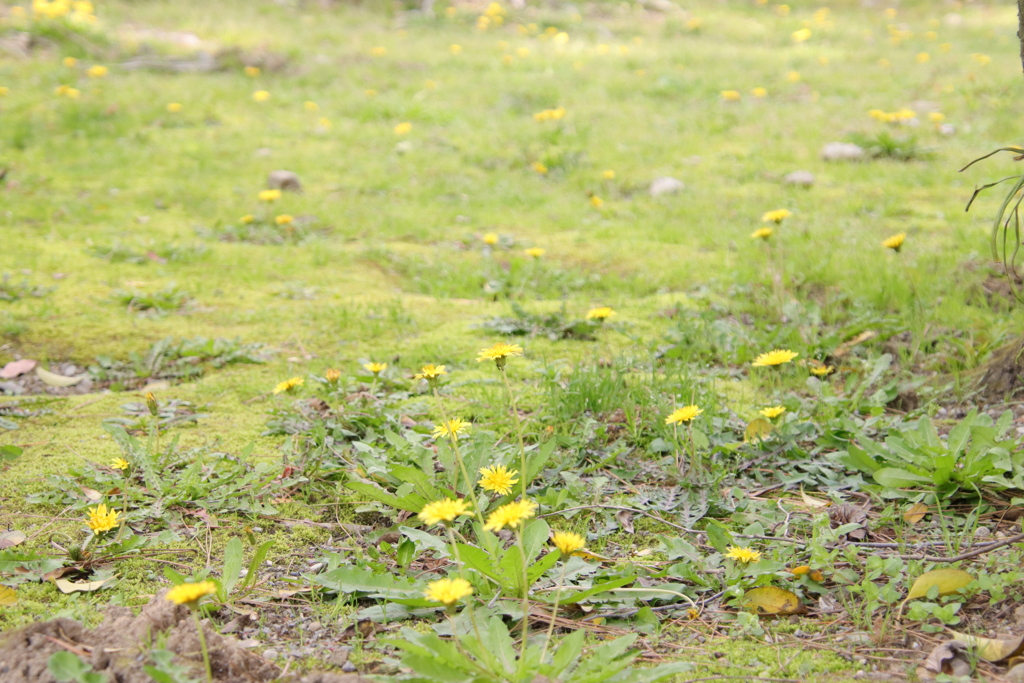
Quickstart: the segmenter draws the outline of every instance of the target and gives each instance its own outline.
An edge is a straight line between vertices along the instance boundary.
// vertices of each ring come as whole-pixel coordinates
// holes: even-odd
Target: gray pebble
[[[650,195],[654,197],[666,194],[672,194],[677,193],[683,190],[685,186],[683,182],[673,177],[666,176],[659,177],[652,181],[649,190]]]
[[[273,661],[279,657],[279,654],[277,650],[272,648],[269,648],[262,653],[263,658],[269,661]]]
[[[811,172],[804,170],[797,170],[786,175],[784,179],[786,184],[797,185],[808,187],[812,186],[815,181],[815,177]]]

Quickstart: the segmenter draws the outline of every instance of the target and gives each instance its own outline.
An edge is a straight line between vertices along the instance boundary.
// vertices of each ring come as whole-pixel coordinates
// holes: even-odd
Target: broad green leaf
[[[560,556],[559,552],[556,551],[548,553],[538,560],[530,564],[528,568],[528,581],[532,584],[538,578],[554,566]]]
[[[936,569],[923,574],[915,581],[908,594],[906,601],[926,596],[932,587],[937,587],[939,596],[952,594],[965,587],[973,581],[974,577],[965,571],[958,569]]]
[[[705,528],[709,542],[716,550],[722,553],[726,552],[729,546],[733,545],[733,540],[729,531],[723,526],[714,521],[710,521]]]
[[[574,604],[593,596],[616,589],[631,583],[636,580],[636,576],[627,576],[600,584],[588,589],[576,592],[562,597],[561,604]]]
[[[550,529],[547,523],[543,520],[530,520],[526,525],[523,531],[523,544],[525,548],[525,556],[528,562],[532,562],[536,557],[544,546],[548,541],[550,536]]]
[[[773,615],[777,614],[788,615],[802,611],[798,596],[790,591],[774,586],[762,586],[747,591],[741,599],[740,604],[744,609],[753,613]]]
[[[526,479],[527,487],[537,477],[547,464],[554,453],[557,444],[554,439],[550,439],[533,452],[527,454],[527,468]]]
[[[419,513],[427,502],[420,497],[407,496],[401,499],[387,492],[375,485],[365,482],[346,482],[345,486],[374,500],[396,508],[416,513]]]
[[[867,474],[871,474],[883,467],[877,462],[864,450],[852,444],[851,443],[845,454],[839,458],[842,463],[851,469],[858,470]]]
[[[451,553],[451,548],[443,537],[435,536],[420,529],[402,526],[400,526],[398,531],[414,543],[417,549],[430,549],[434,551],[437,557],[448,558]]]
[[[226,601],[227,598],[234,589],[239,579],[243,563],[243,545],[241,541],[238,537],[232,537],[226,545],[224,552],[224,567],[221,580],[223,587],[223,594],[222,599]]]
[[[586,632],[582,629],[576,629],[569,635],[562,639],[552,659],[552,673],[556,677],[576,663],[582,651]]]
[[[47,667],[51,675],[58,681],[62,683],[101,683],[107,679],[105,675],[93,672],[92,666],[84,662],[71,652],[62,650],[51,655],[47,662]]]
[[[884,467],[873,473],[874,480],[883,486],[891,488],[911,488],[918,487],[922,484],[932,484],[932,479],[900,468]]]
[[[394,598],[422,598],[423,594],[411,580],[399,579],[389,574],[374,574],[370,571],[351,566],[342,566],[324,574],[319,575],[314,579],[316,583],[341,593],[364,593]]]

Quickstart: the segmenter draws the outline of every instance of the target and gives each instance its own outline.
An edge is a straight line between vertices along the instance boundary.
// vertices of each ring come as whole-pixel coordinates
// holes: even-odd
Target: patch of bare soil
[[[62,618],[35,624],[7,635],[0,643],[0,679],[5,683],[58,683],[48,669],[48,661],[53,654],[63,650],[72,652],[98,672],[107,674],[108,680],[120,683],[152,683],[143,666],[152,665],[148,654],[151,649],[158,647],[174,653],[174,663],[190,670],[190,675],[197,680],[205,679],[201,650],[194,621],[188,609],[165,600],[162,591],[135,617],[129,609],[122,607],[109,607],[102,625],[94,629],[88,629],[73,620]],[[259,683],[277,680],[282,674],[280,669],[260,656],[246,649],[235,638],[222,636],[204,625],[214,680],[218,683]],[[367,679],[357,675],[324,673],[314,673],[298,679],[297,683],[367,683]]]
[[[1024,337],[996,350],[989,361],[985,364],[984,371],[979,387],[983,396],[987,399],[997,401],[1008,399],[1018,396],[1024,389]]]

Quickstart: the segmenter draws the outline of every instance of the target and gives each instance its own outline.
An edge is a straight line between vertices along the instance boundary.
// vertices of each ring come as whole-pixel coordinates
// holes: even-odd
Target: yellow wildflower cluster
[[[901,232],[886,239],[882,242],[882,246],[886,248],[891,249],[896,252],[899,253],[906,239],[906,234]]]
[[[32,14],[34,19],[58,19],[65,18],[71,21],[85,23],[96,23],[93,4],[87,0],[72,1],[68,0],[32,0]]]
[[[491,347],[481,350],[477,359],[478,363],[487,360],[502,361],[511,356],[519,356],[523,355],[523,350],[520,345],[503,342],[498,342]]]
[[[114,457],[109,464],[112,469],[123,470],[129,469],[130,463],[124,459],[119,457]]]
[[[484,529],[490,531],[496,531],[506,527],[514,529],[535,515],[538,504],[529,500],[521,500],[508,503],[497,508],[487,518]]]
[[[80,95],[80,91],[76,88],[66,85],[59,85],[54,91],[57,96],[62,96],[71,99],[78,99]]]
[[[747,548],[732,546],[725,552],[725,557],[735,560],[743,564],[747,564],[759,562],[761,558],[761,552]]]
[[[433,525],[441,523],[449,523],[455,520],[458,516],[470,514],[471,510],[468,502],[462,499],[451,499],[445,498],[428,504],[426,504],[418,515],[419,519],[428,525]]]
[[[370,362],[363,365],[366,370],[376,375],[378,375],[382,372],[387,369],[388,365],[387,363],[374,362]]]
[[[880,109],[873,109],[868,112],[868,115],[875,119],[884,123],[905,123],[918,117],[916,112],[907,108],[903,108],[895,112],[886,112]]]
[[[704,411],[696,405],[690,405],[675,410],[666,417],[665,424],[677,424],[689,422],[693,420]]]
[[[520,481],[515,476],[519,472],[516,470],[509,470],[505,465],[497,465],[495,466],[481,468],[479,471],[482,476],[478,483],[484,490],[494,492],[500,495],[508,495],[511,491],[513,485]]]
[[[763,227],[754,231],[751,235],[751,239],[758,239],[767,240],[773,235],[774,229],[770,227]]]
[[[789,350],[776,349],[769,352],[760,354],[751,364],[755,367],[765,367],[776,366],[791,362],[794,359],[800,354]]]
[[[274,394],[278,394],[288,392],[304,384],[304,379],[301,377],[293,377],[284,381],[283,381],[276,385],[273,391]]]
[[[196,583],[184,583],[176,586],[169,590],[165,596],[165,599],[178,605],[187,605],[191,607],[195,606],[201,598],[216,593],[216,585],[211,581],[205,581]]]
[[[605,307],[600,307],[591,309],[586,313],[585,318],[588,320],[594,320],[603,321],[618,314],[610,307]]]
[[[457,440],[461,434],[471,428],[471,423],[458,418],[452,418],[436,426],[431,435],[436,438],[441,437],[445,437]]]
[[[552,537],[551,541],[564,557],[570,556],[585,548],[585,538],[579,534],[568,532],[555,532]]]
[[[448,374],[445,368],[445,365],[439,365],[429,364],[422,367],[419,373],[415,374],[413,379],[425,379],[429,381],[436,380],[442,376]]]
[[[771,419],[777,418],[786,412],[786,408],[782,406],[777,406],[773,407],[767,407],[759,411],[760,414],[766,418]]]
[[[786,209],[779,209],[766,212],[762,215],[762,222],[780,224],[785,219],[792,215],[790,211]]]
[[[88,510],[87,524],[94,534],[98,535],[104,532],[109,531],[116,527],[118,522],[118,517],[120,513],[113,509],[108,509],[105,504],[101,504]]]
[[[456,578],[454,579],[443,579],[430,583],[425,593],[427,599],[435,602],[439,602],[449,606],[471,595],[473,591],[471,584],[463,578]]]
[[[534,120],[540,122],[558,120],[564,118],[566,111],[564,107],[559,107],[555,109],[546,109],[536,113],[533,116]]]

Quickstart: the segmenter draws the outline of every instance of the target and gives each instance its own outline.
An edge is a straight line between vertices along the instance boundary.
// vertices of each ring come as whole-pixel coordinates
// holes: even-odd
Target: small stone
[[[357,670],[354,664],[353,665],[350,661],[346,661],[342,666],[342,670],[349,673],[356,672]]]
[[[1012,683],[1024,683],[1024,664],[1018,664],[1012,668],[1003,675],[1003,679]]]
[[[797,170],[786,175],[784,179],[785,183],[793,185],[800,185],[805,187],[809,187],[813,185],[815,181],[815,177],[811,172],[803,170]]]
[[[279,654],[277,650],[273,648],[269,648],[262,653],[263,658],[269,661],[273,661],[279,657]]]
[[[302,193],[302,186],[300,181],[298,175],[291,171],[285,170],[276,170],[268,173],[267,186],[271,189],[277,189],[299,193]]]
[[[649,190],[651,196],[654,197],[666,194],[674,194],[682,191],[685,187],[683,182],[675,178],[667,176],[659,177],[652,181]]]
[[[348,661],[349,655],[350,657],[351,648],[346,646],[342,646],[328,653],[325,658],[325,662],[330,665],[337,668],[342,668]]]
[[[952,124],[948,123],[944,123],[939,126],[938,131],[941,135],[948,136],[953,136],[956,132],[956,127]]]
[[[861,147],[853,143],[836,142],[832,142],[825,145],[822,149],[820,153],[821,158],[826,161],[847,161],[860,160],[865,157],[865,152]]]
[[[974,538],[978,539],[983,538],[988,538],[991,534],[991,530],[986,527],[978,527],[974,532]]]
[[[315,632],[321,630],[323,625],[318,621],[314,621],[307,626],[307,630],[311,632]]]
[[[267,157],[271,156],[272,152],[271,148],[266,147],[262,147],[257,149],[255,153],[256,157]]]

